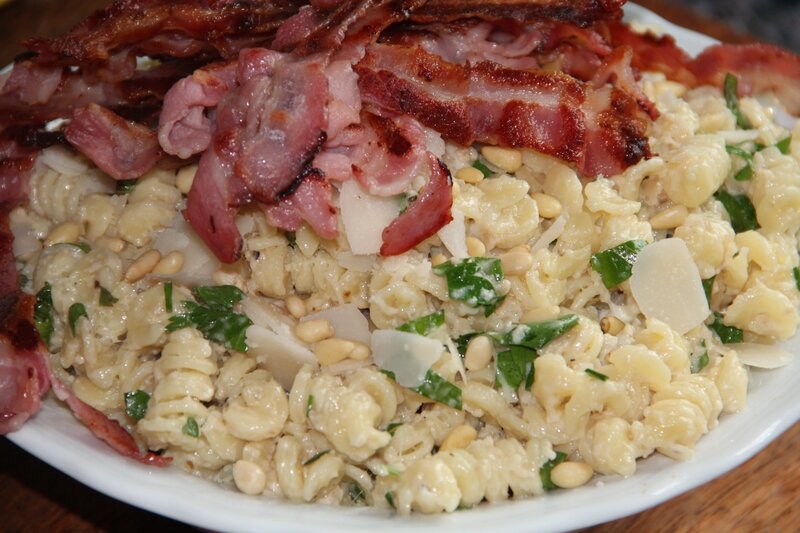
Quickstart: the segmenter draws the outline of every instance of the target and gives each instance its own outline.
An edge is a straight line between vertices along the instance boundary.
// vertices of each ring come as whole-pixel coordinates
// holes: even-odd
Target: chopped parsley
[[[110,307],[114,305],[118,300],[111,292],[100,285],[99,305],[105,307]]]
[[[716,275],[702,281],[702,285],[707,301],[710,306],[712,290]]]
[[[358,505],[362,504],[366,502],[366,493],[360,485],[356,483],[351,483],[348,488],[348,497],[352,503]]]
[[[542,486],[545,490],[550,490],[558,488],[558,486],[554,484],[551,478],[551,473],[553,468],[565,460],[567,456],[565,453],[557,451],[555,458],[548,461],[541,466],[540,471],[540,475]]]
[[[800,291],[800,267],[794,267],[792,270],[793,275],[797,289]]]
[[[174,308],[173,303],[173,285],[170,281],[164,285],[165,304],[165,308],[168,313],[172,313]]]
[[[393,422],[388,424],[385,430],[387,432],[392,436],[394,436],[394,434],[397,428],[403,425],[403,423],[401,422]]]
[[[166,329],[170,332],[187,327],[196,327],[207,339],[221,343],[228,348],[245,353],[248,349],[246,342],[246,330],[253,323],[247,316],[233,311],[233,306],[244,298],[244,293],[235,286],[225,285],[210,287],[197,287],[193,289],[193,294],[200,303],[186,300],[182,304],[184,309],[182,313],[170,317]]]
[[[328,450],[324,450],[316,454],[303,463],[303,466],[306,466],[312,464],[331,451],[329,448]]]
[[[702,340],[701,343],[702,352],[696,355],[693,354],[690,366],[691,373],[697,373],[703,370],[709,363],[709,359],[708,350],[707,351],[705,340]]]
[[[80,242],[70,242],[72,243],[67,243],[67,244],[76,248],[80,250],[85,254],[89,254],[91,250],[91,246],[89,244]]]
[[[792,137],[790,134],[789,136],[779,141],[775,145],[782,154],[788,155],[790,152]]]
[[[37,292],[34,308],[34,323],[45,344],[49,347],[55,327],[53,302],[52,297],[52,286],[46,281],[41,290]]]
[[[592,377],[601,381],[606,381],[610,378],[608,376],[602,373],[596,371],[592,369],[587,368],[586,370],[585,368],[585,373]]]
[[[134,420],[141,420],[145,415],[147,411],[150,396],[147,392],[140,390],[133,391],[124,393],[124,401],[126,414]]]
[[[734,175],[734,179],[737,181],[746,181],[751,179],[753,175],[753,154],[737,146],[731,145],[726,145],[726,150],[729,154],[734,155],[744,160],[745,163],[743,167],[738,170]]]
[[[73,336],[76,334],[76,328],[78,320],[82,317],[89,318],[84,304],[80,303],[75,303],[70,306],[68,313],[68,320],[70,327],[71,332]]]
[[[613,288],[631,277],[632,273],[632,267],[636,260],[638,252],[642,250],[647,243],[642,240],[630,240],[614,247],[592,255],[590,260],[591,268],[600,275],[604,285],[609,289]]]
[[[755,210],[754,206],[745,195],[734,195],[723,190],[719,190],[713,195],[717,200],[721,202],[728,214],[733,228],[736,233],[757,229],[758,227]]]
[[[182,428],[182,433],[187,436],[195,438],[199,438],[200,434],[199,426],[195,418],[189,416]]]
[[[743,342],[743,332],[741,329],[731,326],[726,326],[723,322],[723,316],[718,312],[713,312],[714,320],[708,327],[715,333],[724,344],[730,344]]]
[[[504,278],[500,260],[495,258],[481,257],[471,257],[458,261],[452,260],[436,266],[433,270],[435,274],[445,277],[448,287],[448,292],[451,299],[462,301],[472,307],[480,307],[484,309],[484,315],[489,317],[503,301],[506,296],[498,294],[500,283]]]
[[[479,159],[477,159],[472,166],[478,170],[483,174],[485,178],[491,177],[494,173],[488,168],[488,166]]]
[[[131,179],[129,180],[121,180],[116,182],[116,189],[115,193],[119,195],[124,194],[130,194],[134,189],[137,183],[137,179]]]
[[[410,333],[415,333],[419,335],[425,336],[444,324],[445,320],[444,310],[440,310],[436,312],[405,323],[398,327],[397,330]]]
[[[739,105],[738,90],[738,79],[732,73],[727,73],[724,79],[723,90],[727,106],[734,116],[738,127],[744,129],[752,129],[752,126],[749,121],[742,112]]]
[[[311,394],[310,394],[307,401],[306,410],[306,417],[308,417],[314,405],[315,397]]]
[[[396,506],[394,500],[394,492],[390,491],[385,493],[385,498],[388,504],[394,509],[396,509]]]
[[[496,383],[501,386],[507,386],[516,391],[524,381],[526,391],[531,389],[534,379],[534,361],[538,355],[536,351],[523,346],[510,346],[508,350],[496,354]]]

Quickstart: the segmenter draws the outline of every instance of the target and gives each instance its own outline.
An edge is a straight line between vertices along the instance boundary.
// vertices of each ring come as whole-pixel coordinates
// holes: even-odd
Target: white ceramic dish
[[[91,435],[66,409],[49,399],[38,414],[18,432],[7,436],[15,443],[47,463],[94,489],[135,506],[207,529],[226,531],[279,531],[283,532],[320,531],[350,533],[357,531],[474,532],[562,531],[589,526],[638,512],[700,485],[740,465],[800,419],[800,357],[796,357],[787,367],[773,371],[752,370],[747,407],[735,416],[723,416],[718,427],[701,440],[692,460],[680,464],[658,455],[640,463],[636,475],[628,479],[604,477],[573,491],[556,491],[539,498],[481,506],[472,510],[441,516],[398,517],[387,511],[361,508],[337,508],[319,505],[301,505],[259,497],[249,497],[191,476],[176,469],[149,468],[118,455]],[[695,53],[712,42],[708,37],[677,27],[634,4],[625,8],[629,19],[658,26],[673,35],[684,48]],[[796,338],[786,345],[792,353],[800,353],[800,338]]]

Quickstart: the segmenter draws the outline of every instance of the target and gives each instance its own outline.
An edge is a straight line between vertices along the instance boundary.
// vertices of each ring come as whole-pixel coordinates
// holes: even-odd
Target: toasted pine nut
[[[467,251],[470,256],[475,257],[480,256],[484,256],[486,252],[486,247],[484,243],[479,239],[470,236],[466,238]]]
[[[688,216],[688,210],[686,206],[680,205],[675,205],[659,212],[649,219],[650,225],[653,230],[673,229],[682,224]]]
[[[538,192],[531,195],[535,202],[536,202],[539,214],[542,218],[551,219],[558,217],[562,213],[563,209],[561,202],[556,198],[544,193]]]
[[[522,155],[520,151],[515,149],[493,146],[485,146],[481,148],[481,154],[485,157],[488,162],[498,167],[507,172],[514,172],[522,166]]]
[[[232,472],[234,481],[237,488],[242,492],[249,495],[257,495],[262,493],[266,487],[266,474],[261,466],[250,461],[242,460],[238,460],[233,466]]]
[[[188,194],[191,189],[195,175],[198,169],[198,165],[190,165],[182,168],[178,171],[176,179],[176,188],[183,194]]]
[[[161,259],[161,253],[157,250],[150,250],[139,257],[130,265],[125,275],[125,280],[131,283],[138,281],[153,270]]]
[[[289,295],[285,300],[285,304],[286,308],[290,315],[297,319],[301,318],[307,314],[307,310],[305,302],[301,298],[296,295]]]
[[[613,335],[617,335],[624,329],[625,325],[621,320],[611,315],[601,318],[600,323],[601,330],[605,333]]]
[[[443,254],[435,254],[435,255],[431,257],[431,263],[434,267],[444,263],[447,262],[447,257]]]
[[[448,435],[445,438],[439,448],[439,451],[447,451],[466,448],[472,441],[474,441],[477,435],[475,428],[468,424],[462,424],[452,429]]]
[[[95,241],[98,246],[104,247],[113,252],[118,253],[122,251],[125,246],[125,242],[121,239],[112,237],[102,236]]]
[[[583,462],[565,461],[555,466],[551,472],[551,479],[554,484],[562,488],[575,488],[586,484],[591,478],[593,474],[593,468],[588,464]]]
[[[319,318],[298,323],[295,328],[295,335],[301,340],[307,343],[312,343],[321,341],[330,337],[334,334],[334,330],[331,324],[327,319]]]
[[[76,242],[80,238],[81,232],[80,225],[76,222],[72,221],[68,221],[53,227],[44,242],[45,247],[57,244]]]
[[[182,253],[178,251],[172,251],[160,260],[153,270],[153,274],[162,275],[168,275],[175,274],[181,271],[184,263],[184,257]]]
[[[492,356],[492,345],[490,339],[484,335],[480,335],[472,338],[469,342],[466,349],[464,360],[465,368],[471,371],[480,370],[487,367],[491,360]]]
[[[371,351],[369,347],[364,344],[358,342],[354,342],[354,350],[350,353],[349,358],[356,360],[365,360],[371,355]]]
[[[479,170],[471,166],[467,166],[459,169],[456,173],[456,178],[460,179],[467,183],[474,184],[479,182],[484,179],[484,174]]]
[[[510,276],[526,274],[532,266],[533,262],[532,254],[524,249],[514,249],[500,256],[503,273]]]
[[[327,338],[317,343],[314,347],[314,353],[321,365],[330,365],[341,361],[348,358],[355,349],[356,343],[345,339],[337,338]]]

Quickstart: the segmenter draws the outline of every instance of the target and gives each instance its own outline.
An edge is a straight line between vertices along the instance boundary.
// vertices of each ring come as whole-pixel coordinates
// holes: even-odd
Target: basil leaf
[[[794,267],[792,271],[798,291],[800,291],[800,267]]]
[[[385,430],[387,432],[392,436],[394,436],[394,434],[397,428],[403,425],[403,423],[401,422],[394,422],[388,424]]]
[[[480,160],[476,160],[472,166],[482,172],[485,178],[491,177],[494,173]]]
[[[496,385],[506,385],[512,389],[517,390],[524,380],[526,390],[530,390],[534,379],[534,361],[538,355],[535,350],[522,346],[510,346],[509,350],[500,352],[496,355]]]
[[[91,249],[90,245],[86,243],[76,242],[72,242],[70,243],[65,243],[67,244],[74,247],[79,249],[80,250],[85,254],[86,254],[90,253]]]
[[[165,308],[168,313],[173,313],[173,285],[170,281],[164,285],[165,303]]]
[[[460,336],[453,340],[459,354],[464,358],[467,347],[472,338],[481,334],[478,332],[472,332]]]
[[[758,227],[755,210],[749,199],[744,195],[733,195],[723,190],[719,190],[713,196],[722,203],[728,214],[733,228],[736,233],[757,229]]]
[[[791,145],[792,137],[790,134],[789,136],[779,141],[775,145],[782,154],[787,155],[790,153],[790,149]]]
[[[440,310],[436,312],[408,322],[398,327],[397,330],[410,333],[415,333],[419,335],[425,336],[444,324],[445,320],[444,310]]]
[[[71,332],[73,336],[76,334],[76,327],[78,320],[82,317],[86,317],[88,320],[88,316],[84,304],[80,303],[75,303],[70,306],[68,313],[68,320],[70,327]]]
[[[203,303],[210,306],[219,306],[228,309],[232,309],[234,305],[244,299],[245,295],[238,287],[231,285],[223,285],[221,286],[201,286],[193,289],[193,293],[198,300]]]
[[[604,251],[593,254],[590,261],[591,267],[599,274],[606,288],[610,289],[618,285],[632,276],[632,267],[636,260],[638,252],[648,243],[642,240],[631,240]]]
[[[608,376],[602,373],[596,371],[592,369],[587,368],[586,370],[585,368],[585,373],[592,377],[597,379],[601,381],[606,381],[610,378]]]
[[[710,306],[710,302],[712,290],[716,275],[711,277],[705,280],[702,280],[702,284],[705,295]]]
[[[303,463],[303,466],[309,465],[315,462],[332,450],[328,449],[320,452],[316,454]]]
[[[55,327],[54,318],[54,311],[52,297],[52,286],[46,281],[41,290],[37,292],[34,308],[34,322],[35,326],[46,345],[49,347]]]
[[[735,155],[749,162],[753,162],[753,154],[736,145],[726,145],[725,148],[728,153],[732,155]]]
[[[743,114],[739,106],[738,89],[738,79],[732,73],[727,73],[724,80],[723,90],[727,106],[734,116],[736,120],[737,126],[743,129],[751,129],[752,127],[748,119]]]
[[[504,279],[500,259],[483,257],[471,257],[458,261],[448,261],[433,268],[434,273],[445,277],[447,282],[449,295],[451,299],[463,301],[471,307],[483,307],[485,316],[490,316],[506,297],[498,295],[499,283]]]
[[[125,410],[127,415],[137,421],[143,419],[146,413],[150,396],[147,392],[140,390],[133,391],[124,393]]]
[[[189,416],[182,428],[182,434],[195,438],[199,438],[200,434],[199,426],[195,418]]]
[[[743,181],[750,180],[753,175],[753,154],[738,146],[732,145],[726,145],[726,151],[730,154],[741,158],[745,161],[745,165],[734,174],[734,180],[739,181]]]
[[[409,389],[425,397],[453,408],[460,410],[462,409],[462,392],[460,388],[445,379],[429,368],[422,383],[418,386]],[[394,373],[387,370],[380,371],[395,381],[396,379]]]
[[[394,500],[394,492],[390,491],[385,493],[385,498],[389,505],[394,509],[396,509],[396,506]]]
[[[101,286],[100,289],[99,301],[99,305],[106,307],[111,307],[119,300],[115,297],[114,297],[112,293],[105,288]]]
[[[715,333],[724,344],[738,343],[743,342],[743,331],[738,328],[724,325],[723,320],[723,316],[718,312],[714,312],[714,320],[708,327]]]
[[[706,348],[705,340],[703,340],[701,344],[703,351],[696,356],[693,355],[690,366],[691,373],[697,373],[704,369],[709,363],[709,359],[708,352]]]
[[[512,329],[505,333],[489,333],[488,335],[497,342],[506,346],[521,346],[536,351],[540,349],[553,340],[567,332],[577,324],[579,319],[577,315],[566,315],[553,320],[527,324],[518,324],[512,327]]]
[[[556,452],[556,457],[543,464],[540,469],[540,475],[542,486],[545,490],[551,490],[559,487],[552,482],[551,475],[552,469],[566,459],[567,455],[562,452]]]
[[[744,166],[738,171],[734,175],[734,180],[739,181],[747,181],[752,179],[754,171],[752,165],[748,163]]]
[[[132,179],[128,180],[121,180],[116,182],[116,189],[115,194],[121,195],[122,194],[127,194],[131,193],[134,189],[137,183],[137,179]]]
[[[194,295],[206,305],[202,305],[191,301],[183,302],[184,312],[170,317],[166,329],[170,332],[190,326],[197,328],[208,339],[222,344],[228,348],[245,353],[248,348],[246,342],[246,330],[253,323],[247,316],[233,311],[233,305],[244,297],[244,293],[235,287],[230,285],[215,287],[198,287],[193,290]]]

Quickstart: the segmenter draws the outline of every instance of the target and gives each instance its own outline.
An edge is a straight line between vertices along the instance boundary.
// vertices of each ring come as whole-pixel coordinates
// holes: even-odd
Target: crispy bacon
[[[429,0],[426,4],[409,16],[411,20],[421,22],[443,22],[474,17],[494,21],[506,19],[526,22],[544,19],[557,20],[583,26],[599,20],[617,20],[623,15],[621,9],[626,0]]]
[[[318,170],[311,168],[301,176],[296,188],[284,196],[277,205],[269,205],[261,204],[269,223],[286,231],[296,231],[303,221],[307,221],[317,234],[324,238],[331,239],[336,238],[338,231],[337,211],[332,202],[332,186],[321,174]]]
[[[66,139],[76,148],[94,162],[98,167],[117,180],[126,180],[140,177],[154,166],[161,153],[156,136],[149,128],[131,121],[127,121],[107,109],[95,104],[91,104],[76,111],[71,122],[65,130]]]

